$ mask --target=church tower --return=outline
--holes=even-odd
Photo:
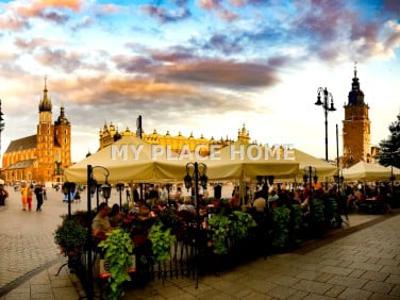
[[[58,152],[55,157],[57,166],[60,168],[56,173],[63,169],[68,168],[71,164],[71,125],[67,117],[66,119],[64,106],[61,106],[60,110],[60,114],[54,124],[54,128],[55,136],[54,135],[55,144],[60,148]],[[60,173],[55,175],[61,175]]]
[[[369,106],[364,101],[364,94],[360,88],[359,78],[357,76],[357,69],[355,65],[354,72],[354,76],[352,80],[352,88],[348,96],[348,103],[344,106],[345,112],[345,117],[343,123],[343,166],[348,167],[360,161],[364,161],[369,162],[370,158],[370,122],[368,114]]]
[[[36,177],[39,181],[51,181],[53,176],[54,170],[54,127],[52,123],[52,105],[51,100],[48,95],[47,84],[47,79],[45,79],[43,94],[43,96],[39,104],[39,123],[37,126],[37,151],[38,173]]]

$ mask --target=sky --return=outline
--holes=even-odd
[[[340,138],[340,152],[342,152],[342,120],[356,60],[362,90],[370,107],[371,142],[375,145],[389,134],[388,126],[400,111],[400,1],[396,0],[174,0],[145,1],[141,0],[22,0],[0,1],[0,96],[7,126],[2,136],[2,153],[11,140],[35,133],[38,116],[38,107],[45,75],[53,105],[53,119],[58,116],[60,106],[64,104],[67,116],[72,124],[72,157],[74,161],[82,160],[88,151],[95,152],[99,146],[98,132],[105,122],[113,121],[122,130],[128,126],[134,130],[137,115],[143,115],[144,132],[152,132],[155,127],[162,134],[168,130],[175,136],[179,131],[188,136],[192,131],[195,136],[236,138],[238,129],[245,123],[250,132],[251,138],[259,143],[286,143],[318,157],[324,157],[324,120],[322,108],[314,105],[319,87],[326,87],[332,93],[337,111],[329,114],[329,149],[331,158],[336,157],[335,124],[339,124]]]

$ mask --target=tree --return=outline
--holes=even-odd
[[[400,112],[396,119],[389,127],[390,132],[390,136],[386,139],[381,141],[380,146],[379,162],[383,165],[387,166],[392,165],[400,169]]]

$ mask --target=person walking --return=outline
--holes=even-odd
[[[21,189],[20,190],[21,194],[22,208],[23,211],[26,211],[26,208],[28,200],[27,201],[28,195],[28,190],[27,185],[24,181],[21,185]]]
[[[4,206],[6,200],[9,196],[8,192],[6,191],[3,184],[0,184],[0,206]]]
[[[39,184],[35,186],[34,193],[36,197],[37,202],[37,206],[36,211],[38,212],[42,210],[41,207],[43,203],[44,195],[44,191],[43,187]]]
[[[32,209],[33,192],[33,185],[31,184],[32,185],[27,185],[27,198],[28,210],[31,211]]]

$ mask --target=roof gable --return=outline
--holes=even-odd
[[[31,135],[33,136],[28,136],[23,138],[11,141],[11,142],[6,151],[6,153],[20,151],[24,150],[35,149],[37,146],[37,135]]]

